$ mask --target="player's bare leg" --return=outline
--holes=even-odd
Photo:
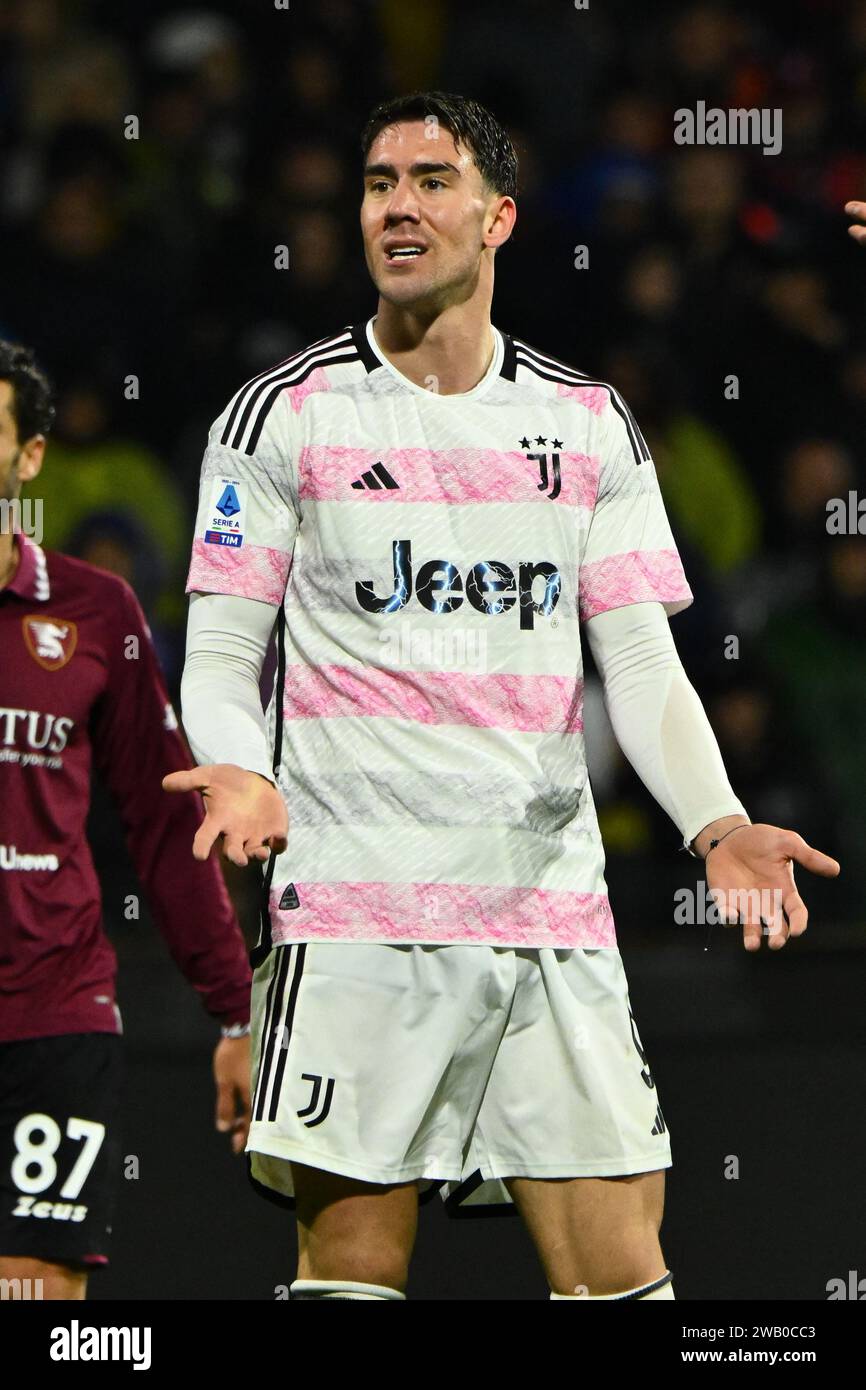
[[[511,1178],[504,1181],[528,1229],[553,1292],[566,1296],[586,1289],[590,1295],[614,1294],[641,1287],[663,1277],[667,1268],[660,1248],[659,1233],[663,1214],[665,1171],[661,1170],[629,1176],[551,1180]]]
[[[87,1273],[64,1265],[29,1257],[0,1257],[0,1280],[19,1281],[18,1287],[22,1289],[29,1288],[31,1299],[35,1298],[34,1290],[40,1290],[40,1284],[35,1281],[41,1281],[40,1297],[44,1300],[85,1300],[87,1287]]]
[[[390,1185],[373,1184],[292,1162],[292,1172],[295,1192],[299,1243],[298,1279],[310,1280],[339,1280],[382,1286],[404,1292],[417,1230],[418,1194],[415,1182]]]

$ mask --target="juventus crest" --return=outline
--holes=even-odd
[[[527,453],[527,458],[538,464],[540,476],[540,480],[537,485],[539,491],[546,492],[549,500],[555,500],[560,495],[561,485],[560,450],[563,444],[562,440],[554,439],[552,443],[553,450],[550,454],[532,451]],[[525,436],[520,442],[522,449],[531,450],[532,441]],[[547,445],[547,438],[538,435],[535,440],[536,445]]]

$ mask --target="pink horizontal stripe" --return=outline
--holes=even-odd
[[[206,543],[199,537],[193,543],[191,562],[185,592],[200,591],[250,598],[277,605],[282,604],[291,563],[291,556],[283,551],[246,544],[236,550],[231,547]]]
[[[508,451],[480,448],[458,448],[439,451],[417,448],[387,449],[377,453],[361,447],[314,445],[299,450],[300,498],[326,501],[362,498],[373,501],[472,503],[546,501],[553,480],[550,472],[547,489],[540,490],[540,464],[519,449]],[[592,509],[598,492],[599,458],[560,450],[561,491],[555,502]],[[396,489],[366,490],[352,489],[351,484],[379,460],[400,486]],[[548,438],[548,469],[552,451]],[[543,453],[546,446],[536,446],[532,445]]]
[[[296,413],[300,411],[307,397],[313,394],[330,391],[331,386],[325,370],[320,367],[312,371],[305,381],[295,386],[286,388],[284,393],[288,398],[292,410]]]
[[[284,713],[286,719],[386,716],[431,725],[448,724],[533,732],[573,732],[582,730],[583,681],[574,677],[543,675],[493,674],[475,675],[458,671],[394,671],[372,666],[305,665],[291,664],[286,669]]]
[[[601,414],[610,401],[610,392],[601,386],[571,386],[560,383],[557,387],[557,393],[560,397],[576,401],[597,415]]]
[[[615,925],[606,894],[466,884],[361,882],[295,882],[300,907],[281,911],[278,905],[286,884],[270,891],[270,915],[274,945],[295,941],[336,939],[361,941],[507,944],[511,946],[571,948],[600,948],[616,946]]]
[[[674,548],[656,551],[632,551],[610,556],[581,567],[579,577],[579,608],[581,620],[586,621],[597,614],[633,603],[655,601],[666,603],[677,602],[690,603],[693,596],[686,580],[678,552]]]

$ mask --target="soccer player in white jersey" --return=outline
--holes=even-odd
[[[244,385],[214,424],[204,462],[193,561],[182,715],[199,768],[165,778],[167,790],[201,789],[207,809],[192,852],[203,859],[217,840],[232,863],[266,862],[253,994],[256,1092],[248,1147],[253,1181],[296,1205],[300,1253],[292,1298],[404,1299],[420,1199],[438,1190],[450,1209],[511,1201],[525,1221],[555,1298],[672,1299],[672,1278],[658,1241],[670,1136],[630,1005],[606,890],[603,851],[585,763],[582,726],[581,622],[603,679],[610,717],[624,751],[696,855],[733,921],[742,905],[745,949],[778,948],[807,926],[791,863],[831,877],[840,867],[789,830],[753,824],[728,783],[716,742],[673,644],[667,617],[691,601],[644,438],[618,392],[491,324],[495,256],[515,226],[516,157],[504,130],[479,103],[445,93],[417,93],[375,108],[363,136],[362,239],[379,306],[370,321],[335,333]],[[266,718],[259,697],[259,674],[275,626],[279,666]]]

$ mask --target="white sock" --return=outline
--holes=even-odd
[[[389,1287],[359,1282],[335,1280],[305,1280],[297,1279],[290,1285],[290,1298],[306,1300],[316,1299],[361,1300],[405,1300],[405,1294]]]
[[[672,1275],[671,1271],[666,1271],[665,1275],[650,1283],[624,1292],[605,1295],[573,1294],[569,1296],[550,1291],[550,1300],[628,1300],[675,1299],[672,1284]]]

